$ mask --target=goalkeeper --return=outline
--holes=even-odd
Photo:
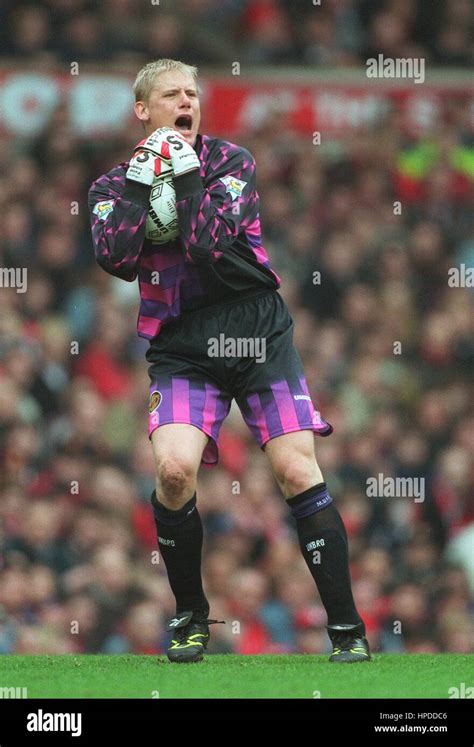
[[[334,647],[329,661],[347,663],[370,660],[364,625],[355,607],[351,589],[346,532],[315,458],[313,433],[328,436],[333,430],[312,404],[299,355],[293,345],[293,321],[278,290],[280,280],[271,267],[261,237],[254,157],[247,150],[231,143],[199,133],[200,107],[196,68],[166,58],[148,64],[138,73],[134,86],[136,116],[142,121],[146,136],[135,149],[130,161],[122,163],[94,182],[89,193],[93,243],[98,263],[108,272],[129,282],[138,279],[141,295],[137,334],[151,341],[146,356],[150,366],[149,430],[156,466],[156,488],[151,498],[159,545],[176,603],[176,615],[167,626],[175,632],[167,656],[173,663],[201,661],[209,638],[209,608],[201,577],[202,525],[197,506],[196,483],[200,463],[215,464],[218,458],[218,433],[234,398],[250,430],[265,454],[295,522],[301,550],[328,616],[328,634]],[[144,237],[151,187],[155,176],[172,168],[180,238],[158,246]],[[210,341],[223,337],[226,341],[248,340],[247,354],[210,354]],[[257,347],[265,354],[254,355]]]

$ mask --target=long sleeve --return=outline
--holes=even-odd
[[[248,227],[258,215],[259,198],[255,188],[255,162],[251,154],[243,148],[226,144],[210,162],[203,179],[197,170],[176,178],[175,183],[177,209],[181,240],[187,262],[201,265],[216,262],[231,246],[243,228]]]
[[[150,187],[127,181],[124,172],[117,169],[95,181],[89,192],[88,200],[91,222],[92,237],[96,259],[100,266],[109,273],[128,281],[134,281],[137,275],[140,257],[145,237],[145,228],[149,205]]]

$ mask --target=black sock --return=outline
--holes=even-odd
[[[170,510],[158,501],[154,490],[151,498],[160,552],[166,567],[171,588],[176,599],[176,614],[190,610],[201,610],[207,615],[209,611],[209,604],[203,591],[201,573],[201,554],[203,538],[203,532],[202,525],[196,504],[196,493],[180,510]]]
[[[340,515],[327,491],[326,483],[321,483],[286,501],[295,519],[301,551],[316,584],[328,617],[328,625],[345,624],[357,624],[363,623],[356,609],[352,593],[349,569],[347,534]]]

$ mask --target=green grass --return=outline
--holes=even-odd
[[[95,655],[33,656],[13,655],[0,657],[0,687],[28,687],[28,698],[294,698],[314,698],[314,691],[319,691],[321,698],[448,698],[448,689],[464,682],[466,687],[474,685],[472,656],[458,654],[375,655],[372,662],[355,665],[335,665],[328,662],[326,656],[298,655],[268,655],[258,656],[214,655],[197,664],[179,665],[169,663],[165,657],[130,655]]]

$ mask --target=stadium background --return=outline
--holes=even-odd
[[[10,1],[1,6],[0,117],[0,267],[28,269],[27,292],[0,287],[0,543],[0,653],[163,653],[165,645],[164,621],[175,612],[163,564],[159,562],[148,500],[154,483],[152,456],[146,433],[147,377],[144,359],[146,344],[136,337],[137,288],[104,274],[94,261],[85,199],[91,180],[127,157],[142,131],[130,115],[130,85],[141,64],[165,55],[199,65],[203,81],[204,131],[233,137],[256,156],[264,239],[296,323],[296,338],[311,388],[324,415],[336,426],[334,436],[316,440],[318,459],[349,531],[354,592],[374,649],[385,652],[473,652],[474,561],[472,363],[474,358],[472,288],[448,285],[449,267],[473,267],[474,239],[472,230],[473,100],[467,77],[473,61],[472,7],[468,0],[444,2],[322,0],[321,8],[303,0],[181,0],[156,4],[131,0],[44,0],[35,4]],[[201,473],[198,495],[205,530],[204,577],[213,615],[229,624],[213,627],[210,650],[219,653],[327,652],[324,613],[297,545],[293,524],[265,463],[236,411],[222,430],[219,468]],[[364,60],[380,53],[388,57],[425,57],[427,82],[367,80]],[[367,479],[378,475],[426,477],[425,500],[366,496]],[[313,144],[314,131],[321,131],[321,144]]]

